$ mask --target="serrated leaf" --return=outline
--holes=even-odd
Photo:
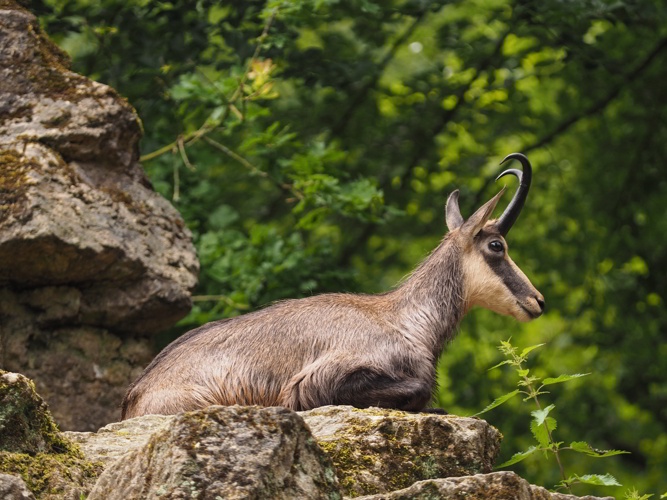
[[[542,425],[550,412],[556,407],[552,404],[544,408],[544,409],[532,411],[531,414],[533,416],[534,422],[538,425]]]
[[[663,493],[660,497],[660,499],[667,498],[667,493]]]
[[[504,365],[509,364],[513,361],[510,360],[505,360],[493,366],[486,371],[490,371]]]
[[[520,355],[520,357],[524,358],[529,353],[533,350],[545,345],[544,343],[541,343],[539,344],[527,347],[523,349]]]
[[[520,392],[518,389],[511,392],[500,397],[495,400],[481,411],[472,416],[477,416],[481,414],[485,413],[501,405],[509,400]]]
[[[560,383],[566,382],[570,380],[590,375],[590,373],[585,373],[583,374],[564,374],[554,378],[550,377],[546,378],[542,381],[542,386],[550,385]]]
[[[496,469],[506,467],[517,463],[522,461],[529,456],[540,449],[539,447],[532,446],[523,452],[519,452],[515,454],[507,461],[495,467]]]
[[[518,369],[517,372],[518,376],[521,377],[525,377],[529,374],[530,370],[528,369]]]
[[[542,447],[546,448],[551,445],[549,435],[549,433],[557,428],[557,423],[555,419],[548,416],[544,421],[545,425],[538,425],[534,419],[530,425],[531,432],[540,445]]]
[[[574,442],[570,443],[569,447],[574,451],[585,454],[592,457],[601,458],[613,456],[623,454],[629,454],[630,452],[622,450],[598,450],[593,448],[586,442],[581,441],[579,442]]]
[[[594,474],[590,475],[578,476],[576,478],[578,482],[587,484],[605,486],[622,486],[616,479],[615,477],[608,473],[603,475]]]

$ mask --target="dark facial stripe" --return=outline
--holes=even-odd
[[[483,254],[485,261],[494,272],[494,273],[500,277],[503,282],[515,297],[520,298],[531,296],[534,293],[531,286],[518,274],[515,271],[507,259]]]

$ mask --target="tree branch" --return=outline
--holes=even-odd
[[[382,60],[378,64],[372,77],[366,81],[366,82],[351,100],[349,105],[345,110],[337,122],[332,128],[332,135],[337,136],[343,132],[349,123],[354,113],[364,101],[371,89],[375,87],[385,69],[394,57],[398,49],[414,32],[417,27],[424,18],[427,10],[421,10],[410,26],[394,41]]]
[[[567,119],[541,138],[533,143],[523,148],[524,153],[543,147],[568,130],[582,119],[589,117],[602,112],[615,99],[619,96],[624,87],[634,82],[650,65],[654,60],[667,46],[667,38],[662,38],[649,53],[645,59],[632,70],[622,76],[620,83],[616,86],[603,98],[588,108],[576,113]]]

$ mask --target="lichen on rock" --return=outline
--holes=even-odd
[[[166,426],[151,435],[147,443],[124,456],[106,469],[90,493],[89,500],[137,500],[164,498],[220,498],[323,499],[336,500],[342,498],[331,462],[318,446],[301,418],[293,411],[277,407],[268,408],[232,406],[228,407],[212,406],[205,409],[176,415]]]
[[[340,406],[327,406],[301,413],[321,447],[331,458],[336,468],[343,492],[348,496],[355,496],[386,492],[407,487],[417,481],[428,479],[467,475],[491,471],[500,444],[501,434],[484,420],[446,415],[420,414],[374,408],[362,409]]]
[[[580,497],[572,495],[550,492],[544,488],[532,485],[513,472],[504,471],[491,473],[451,478],[437,479],[420,481],[404,489],[381,494],[361,497],[357,500],[451,500],[456,499],[479,500],[613,500],[613,497],[601,497],[586,496]]]

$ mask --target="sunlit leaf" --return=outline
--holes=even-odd
[[[600,458],[607,457],[624,454],[628,454],[631,452],[620,450],[600,450],[592,448],[587,442],[580,441],[570,443],[569,447],[574,451],[585,454],[589,456]]]
[[[544,379],[542,382],[542,385],[551,385],[566,382],[578,378],[590,375],[590,373],[580,373],[576,374],[572,374],[570,375],[564,374],[554,378],[549,377]]]
[[[541,343],[539,344],[527,347],[523,349],[520,355],[520,357],[524,358],[532,351],[546,344],[542,343]]]

